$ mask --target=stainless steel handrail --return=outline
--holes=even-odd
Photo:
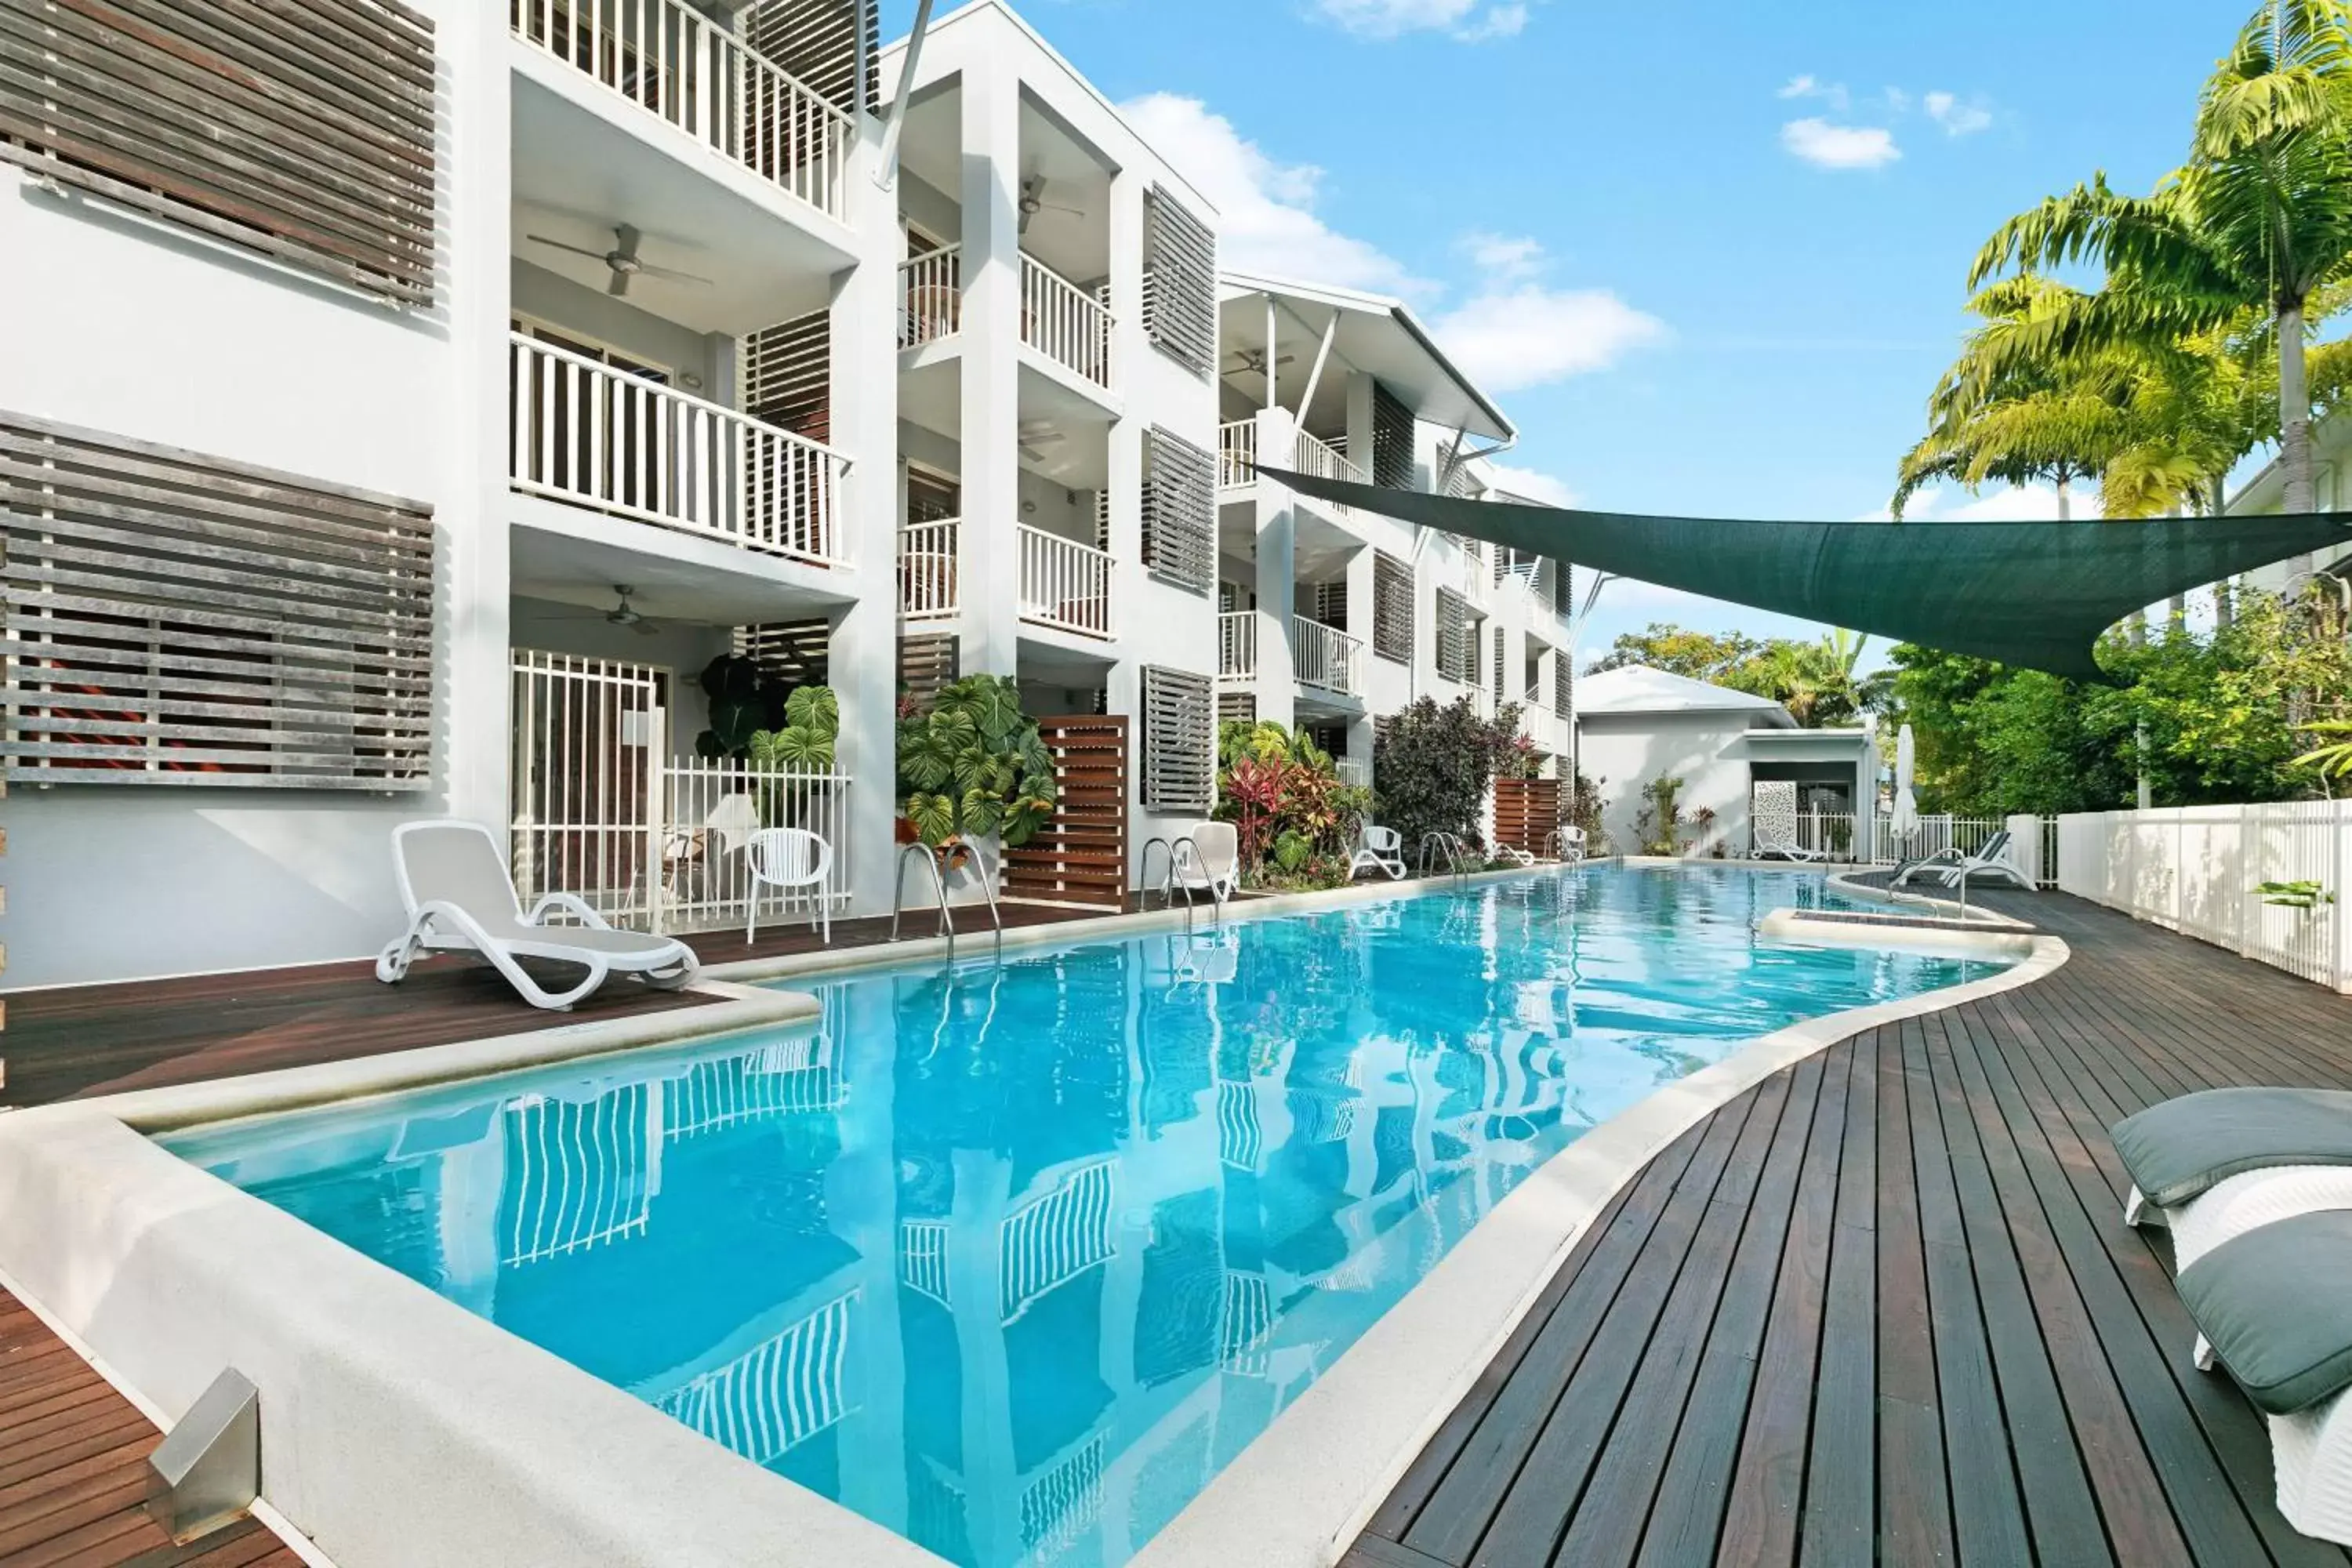
[[[941,933],[947,938],[949,962],[953,962],[956,931],[939,848],[918,841],[905,846],[900,851],[894,886],[891,941],[899,940],[906,866],[909,858],[919,855],[931,870],[940,914]],[[978,845],[962,846],[979,868],[983,896],[994,927],[996,952],[1001,959],[1003,927],[1001,913],[993,890],[993,879]]]

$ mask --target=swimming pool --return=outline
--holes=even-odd
[[[1778,906],[1843,907],[1815,875],[1697,866],[1656,871],[1604,867],[1172,934],[1008,953],[1005,962],[866,971],[816,984],[824,1022],[172,1136],[172,1150],[755,1460],[959,1563],[1116,1564],[1132,1555],[1530,1171],[1598,1121],[1789,1022],[1979,978],[2002,966],[1905,953],[1781,946],[1755,937],[1754,921]]]

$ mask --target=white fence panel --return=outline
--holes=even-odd
[[[818,834],[834,850],[829,877],[823,886],[787,890],[761,887],[757,894],[762,925],[808,921],[821,900],[841,913],[849,899],[847,775],[802,769],[759,770],[740,762],[680,761],[663,771],[663,855],[654,929],[672,931],[724,929],[744,923],[751,911],[753,889],[746,850],[751,834],[767,827],[798,827]]]
[[[2352,947],[2340,902],[2352,874],[2352,802],[2309,802],[2072,815],[2059,820],[2055,858],[2060,889],[2341,991],[2352,990]],[[2263,883],[2315,883],[2323,895],[2310,910],[2270,902],[2259,889]]]

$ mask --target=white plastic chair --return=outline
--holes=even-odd
[[[1192,854],[1179,853],[1174,869],[1176,882],[1190,890],[1210,892],[1221,902],[1231,899],[1237,885],[1239,870],[1238,830],[1233,823],[1208,821],[1195,824],[1185,832],[1192,841]]]
[[[1367,868],[1383,871],[1393,880],[1406,876],[1407,867],[1403,858],[1402,835],[1397,829],[1365,822],[1360,826],[1359,844],[1352,856],[1349,873],[1350,880]]]
[[[755,942],[758,910],[762,890],[813,889],[812,929],[821,931],[823,941],[829,945],[831,900],[826,888],[833,859],[830,845],[817,834],[798,828],[773,827],[753,833],[744,847],[750,881],[747,923],[747,946]]]
[[[616,930],[583,900],[568,892],[547,893],[529,911],[522,910],[507,862],[490,828],[464,819],[437,819],[401,824],[392,833],[396,882],[409,919],[407,929],[380,954],[374,973],[383,984],[399,984],[418,956],[430,952],[471,951],[487,959],[534,1007],[564,1011],[599,988],[612,973],[635,974],[658,989],[679,989],[694,981],[699,967],[692,949],[675,939]],[[553,992],[540,984],[519,963],[524,957],[583,965],[587,976],[570,991]],[[576,926],[550,926],[545,921],[559,911],[581,922]]]

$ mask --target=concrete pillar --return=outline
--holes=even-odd
[[[1261,475],[1255,490],[1256,717],[1291,726],[1295,721],[1295,680],[1289,639],[1295,596],[1295,500],[1292,492]],[[1278,408],[1263,410],[1256,416],[1257,450],[1266,463],[1281,463],[1295,448],[1295,423],[1289,412]]]
[[[1158,831],[1141,813],[1143,774],[1140,767],[1141,659],[1136,656],[1143,620],[1166,590],[1152,585],[1142,558],[1142,493],[1148,420],[1131,413],[1111,423],[1107,434],[1108,550],[1113,558],[1113,647],[1118,656],[1105,678],[1107,711],[1128,718],[1129,755],[1129,885],[1135,885],[1143,845]],[[1110,301],[1115,321],[1112,346],[1113,378],[1124,405],[1130,405],[1153,354],[1141,313],[1144,184],[1132,171],[1115,175],[1110,184],[1108,214]]]
[[[961,145],[962,301],[961,364],[961,527],[959,543],[962,671],[966,673],[1017,674],[1019,361],[1021,259],[1019,247],[1020,82],[1011,70],[966,71],[961,79]]]
[[[897,418],[896,299],[895,195],[874,184],[880,136],[874,117],[862,115],[844,184],[851,221],[864,250],[857,264],[835,278],[830,312],[833,441],[853,464],[836,493],[840,524],[859,598],[835,619],[830,647],[831,681],[843,710],[836,765],[854,781],[847,801],[845,855],[853,914],[880,913],[890,908],[896,800],[897,595],[895,563],[900,489]]]

